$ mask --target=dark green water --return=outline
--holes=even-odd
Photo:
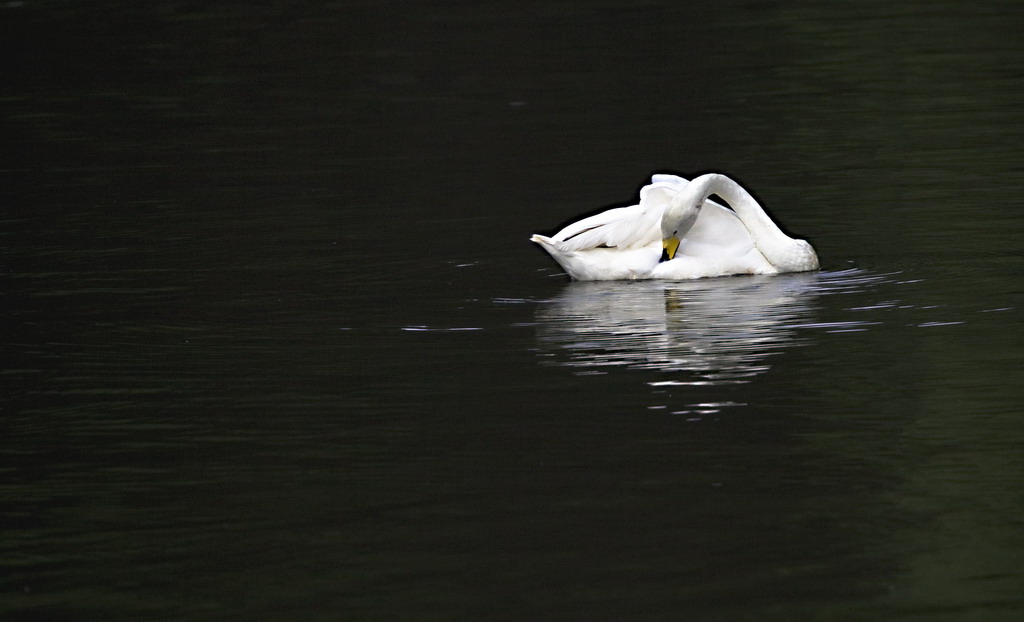
[[[807,3],[722,2],[714,7],[608,1],[417,7],[375,2],[281,3],[277,6],[23,2],[0,8],[0,619],[563,620],[1018,620],[1024,612],[1024,422],[1022,385],[1024,64],[1020,9],[1013,3],[863,2],[850,9]],[[824,264],[821,273],[674,283],[570,283],[527,238],[595,208],[625,202],[654,170],[723,171],[743,181],[788,230],[815,243]]]

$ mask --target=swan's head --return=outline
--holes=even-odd
[[[661,223],[663,243],[663,251],[661,261],[667,261],[674,258],[680,245],[680,241],[694,224],[704,203],[704,197],[696,200],[674,201],[669,206],[663,216]]]

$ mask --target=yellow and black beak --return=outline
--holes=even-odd
[[[677,252],[680,242],[679,237],[674,236],[663,239],[663,252],[660,261],[664,262],[673,259]]]

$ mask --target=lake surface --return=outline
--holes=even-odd
[[[850,9],[809,3],[528,2],[419,8],[377,2],[288,3],[270,8],[173,2],[132,6],[52,1],[0,5],[0,439],[0,618],[139,620],[1019,620],[1024,613],[1024,392],[1022,388],[1024,64],[1021,11],[1011,2],[863,2]],[[528,237],[605,206],[628,204],[653,170],[695,175],[713,169],[741,179],[786,229],[813,242],[823,262],[819,273],[677,282],[572,283]]]

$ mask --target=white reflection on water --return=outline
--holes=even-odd
[[[537,310],[538,336],[544,363],[580,368],[581,373],[601,373],[611,365],[671,372],[686,372],[685,379],[659,381],[656,385],[744,383],[770,369],[769,357],[807,341],[800,329],[812,327],[839,330],[863,329],[859,322],[828,326],[813,321],[819,296],[854,291],[885,278],[855,270],[760,277],[725,278],[678,282],[655,281],[570,283],[559,295]]]

